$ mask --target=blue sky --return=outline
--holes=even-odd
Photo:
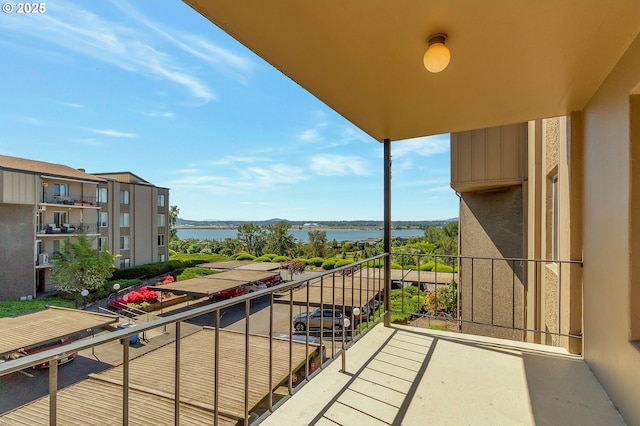
[[[180,1],[109,1],[77,2],[59,0],[47,2],[45,14],[0,14],[0,154],[63,164],[93,172],[130,171],[156,185],[170,188],[170,204],[180,207],[180,217],[187,219],[252,220],[283,218],[294,220],[383,220],[382,146]],[[392,143],[392,220],[431,220],[458,217],[458,199],[449,185],[450,164],[448,135]]]

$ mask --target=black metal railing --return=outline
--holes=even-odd
[[[96,223],[89,223],[84,222],[80,223],[76,223],[54,224],[51,223],[45,224],[38,230],[38,234],[73,234],[82,232],[89,233],[96,233],[97,227]]]
[[[453,324],[456,331],[493,335],[498,331],[506,330],[522,340],[562,337],[580,339],[580,334],[571,327],[581,328],[581,324],[565,324],[567,313],[562,308],[576,296],[565,293],[575,280],[580,280],[582,262],[394,253],[391,258],[384,254],[329,271],[222,301],[196,303],[181,312],[90,338],[78,340],[62,347],[0,363],[0,377],[49,361],[49,397],[47,410],[41,415],[48,415],[52,425],[58,420],[58,360],[67,353],[97,348],[120,340],[122,361],[122,372],[116,383],[122,388],[118,402],[108,398],[94,403],[107,405],[124,424],[128,424],[131,396],[146,389],[169,398],[174,407],[172,423],[179,424],[182,404],[203,408],[211,413],[214,425],[226,420],[246,424],[263,419],[295,393],[299,387],[319,373],[332,360],[340,357],[345,372],[347,351],[363,334],[387,315],[400,314],[414,321]],[[167,370],[175,374],[171,391],[153,388],[153,380],[143,386],[129,381],[139,364],[130,365],[130,336],[161,330],[174,332],[173,348],[169,353]],[[211,377],[207,376],[206,389],[212,390],[208,398],[188,393],[183,387],[180,370],[190,365],[188,350],[183,356],[181,328],[208,315],[207,328],[213,336]],[[221,339],[228,338],[222,319],[228,313],[235,323],[243,320],[242,339],[235,349],[237,355],[221,354]],[[251,365],[256,359],[267,360],[263,365],[267,375],[268,388],[255,405],[256,368]],[[256,326],[266,328],[268,348],[258,349],[252,346]],[[229,394],[221,395],[221,387],[228,393],[228,380],[237,394],[235,405],[229,406]],[[320,317],[314,328],[309,314],[316,310],[334,312]],[[294,357],[294,344],[297,351],[304,345],[305,360],[302,367]],[[322,348],[319,366],[305,361]],[[287,350],[276,350],[276,342],[281,345],[282,335],[288,336]],[[235,361],[232,377],[219,373]],[[389,277],[384,276],[384,262],[393,264]],[[388,294],[384,289],[386,280],[397,288]],[[385,313],[383,300],[389,296],[391,311]],[[287,375],[282,380],[274,371],[282,371],[285,362]],[[282,387],[287,390],[276,398],[276,390]],[[539,317],[527,318],[529,310]],[[527,306],[527,300],[533,300],[535,307]],[[64,406],[72,404],[65,395]]]
[[[505,258],[402,253],[393,254],[394,263],[400,266],[400,271],[391,271],[392,289],[395,281],[401,281],[399,288],[412,283],[415,289],[401,292],[402,303],[400,309],[391,309],[397,314],[402,313],[423,321],[418,321],[419,325],[433,325],[470,334],[477,334],[546,344],[567,346],[566,339],[581,339],[582,324],[580,315],[581,303],[582,261],[550,260],[518,258]],[[421,298],[416,308],[415,297]]]
[[[180,407],[186,400],[189,406],[210,407],[215,425],[221,418],[230,416],[227,398],[220,398],[220,388],[226,380],[236,380],[232,388],[243,390],[238,393],[242,414],[231,420],[245,424],[266,416],[296,392],[297,387],[302,385],[321,371],[329,361],[341,356],[344,367],[347,349],[357,341],[363,332],[374,325],[384,314],[380,300],[384,284],[384,262],[387,255],[380,255],[347,266],[230,299],[202,305],[171,315],[93,337],[79,340],[64,346],[0,363],[0,376],[17,372],[49,361],[49,401],[43,415],[48,416],[50,424],[64,423],[65,418],[58,418],[58,360],[68,354],[120,341],[122,345],[122,360],[121,397],[120,401],[100,400],[94,404],[113,404],[114,416],[121,416],[122,424],[128,424],[131,395],[142,388],[131,385],[130,338],[134,335],[160,329],[165,330],[173,328],[175,335],[173,357],[170,362],[175,373],[174,404],[174,424],[180,424]],[[181,328],[184,324],[211,313],[214,318],[210,327],[215,335],[213,381],[207,384],[208,389],[213,389],[213,400],[199,401],[196,396],[183,392],[180,376],[181,363],[189,363],[189,358],[181,356]],[[230,361],[227,354],[220,353],[222,327],[221,320],[226,311],[235,307],[243,312],[242,317],[244,321],[244,359],[233,378],[221,377],[219,373],[221,365]],[[251,347],[252,331],[252,304],[265,304],[268,311],[268,350],[261,353]],[[248,364],[250,359],[268,359],[269,389],[258,406],[250,402],[250,385],[256,381],[249,375],[257,371]],[[339,313],[339,327],[335,326],[335,318],[321,316],[318,331],[311,326],[297,331],[293,320],[297,312],[311,312],[316,308]],[[276,387],[284,385],[287,390],[286,395],[275,398],[276,389],[271,384],[280,379],[273,374],[277,363],[280,368],[284,361],[288,374],[287,379]],[[294,344],[299,354],[303,345],[306,360],[322,348],[319,365],[315,366],[305,361],[302,368],[293,357]],[[276,341],[281,349],[283,344],[288,345],[288,355],[275,351]],[[284,310],[288,312],[286,321],[273,313]],[[287,343],[282,343],[282,337],[273,337],[284,333],[289,336]],[[65,399],[63,405],[70,403]],[[351,273],[344,274],[349,268]]]
[[[43,198],[42,202],[49,204],[54,204],[84,206],[97,206],[97,198],[94,196],[88,196],[79,194],[75,194],[61,195],[54,193],[54,191],[47,191],[42,194]]]

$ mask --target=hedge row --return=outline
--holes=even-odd
[[[184,261],[178,260],[171,260],[167,262],[161,262],[148,264],[115,270],[109,281],[128,279],[133,279],[145,277],[154,277],[166,274],[171,273],[177,270],[195,266],[204,262],[198,259],[193,259]]]

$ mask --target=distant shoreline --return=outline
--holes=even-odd
[[[343,227],[337,226],[310,226],[292,225],[290,229],[306,230],[310,231],[317,230],[321,231],[334,230],[376,230],[383,230],[383,227],[377,226],[347,226]],[[239,226],[228,226],[206,225],[177,225],[171,228],[174,229],[208,229],[231,230],[236,230]],[[401,229],[424,229],[424,227],[416,226],[402,226],[396,227],[392,226],[392,229],[398,230]]]

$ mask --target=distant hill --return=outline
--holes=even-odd
[[[250,223],[263,227],[284,221],[295,227],[303,226],[332,228],[336,229],[343,228],[383,228],[383,221],[363,220],[341,221],[320,221],[316,220],[296,221],[276,218],[262,221],[247,221],[235,220],[231,221],[209,220],[191,220],[179,218],[175,221],[177,226],[209,227],[228,228],[236,228],[239,226]],[[408,221],[392,221],[392,229],[425,229],[432,225],[441,226],[453,221],[457,221],[459,218],[450,218],[452,219],[440,220]]]

